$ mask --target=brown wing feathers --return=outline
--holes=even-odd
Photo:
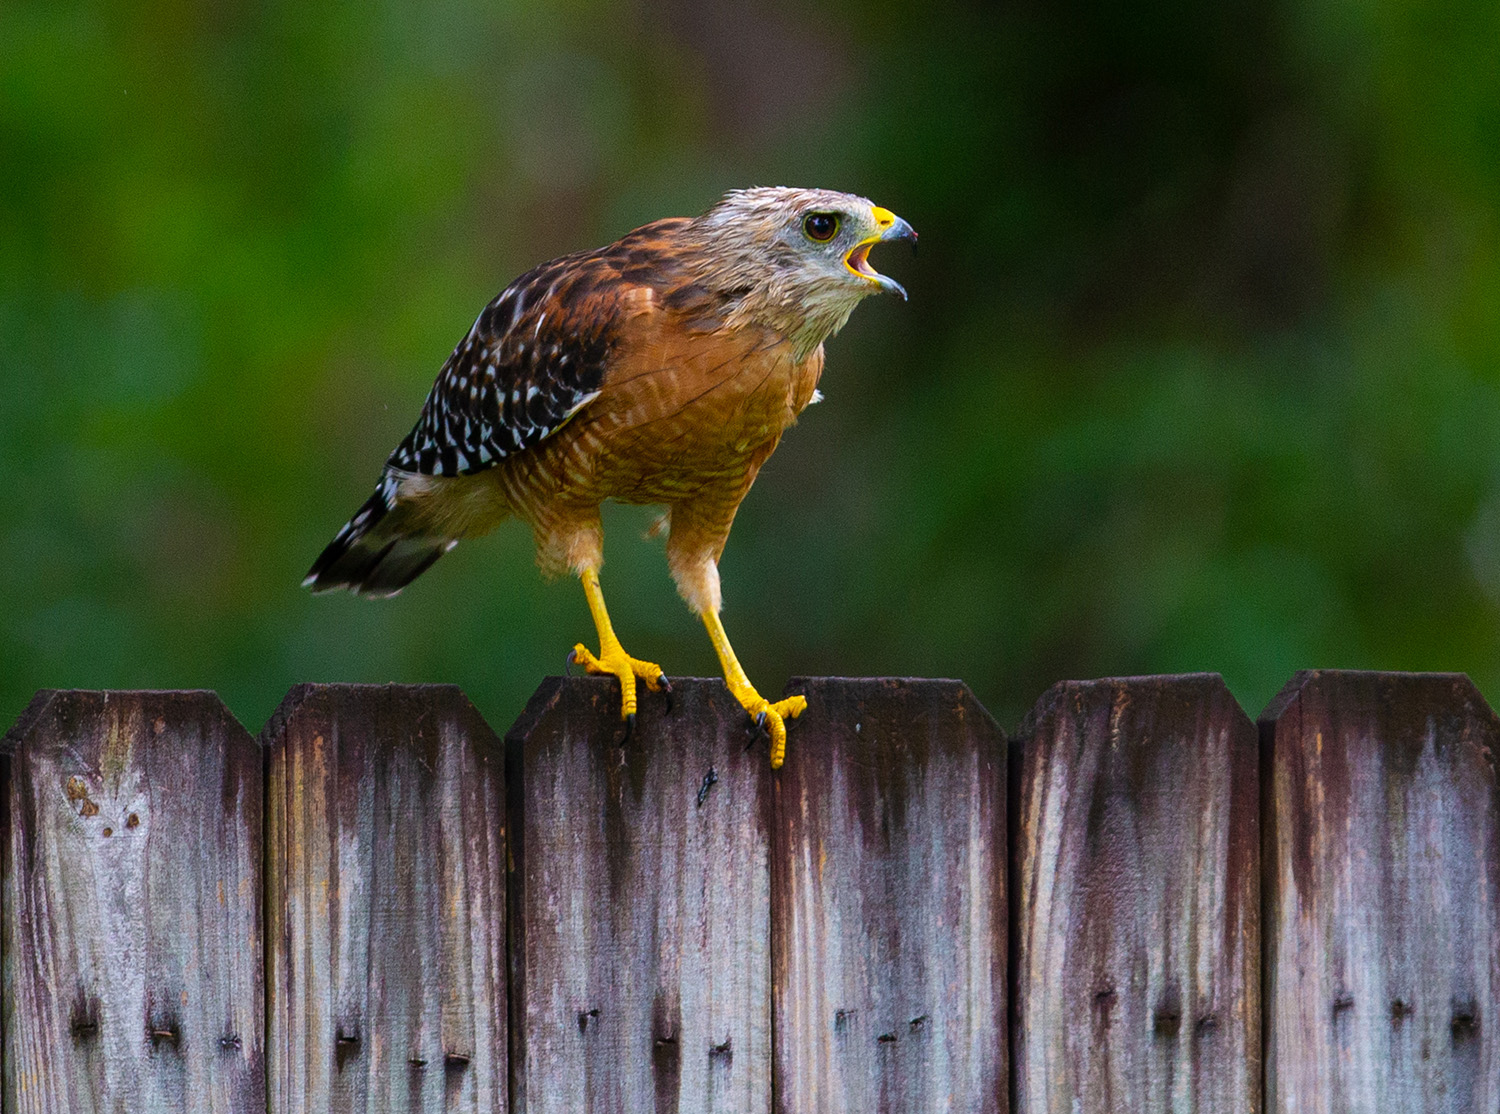
[[[599,390],[612,345],[613,320],[581,311],[575,296],[588,281],[585,266],[550,265],[537,269],[510,286],[482,312],[467,336],[454,350],[435,383],[416,426],[388,459],[388,467],[427,475],[450,476],[480,471],[544,439]]]
[[[442,367],[415,426],[389,458],[378,489],[321,554],[303,583],[317,592],[346,587],[360,594],[392,594],[420,574],[454,543],[448,538],[409,532],[398,499],[401,474],[452,477],[480,472],[545,440],[600,393],[625,322],[640,308],[642,288],[663,292],[673,308],[704,313],[715,300],[708,291],[689,282],[670,235],[688,222],[677,218],[644,226],[609,247],[552,260],[515,280],[484,309]]]

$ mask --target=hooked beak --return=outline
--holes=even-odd
[[[909,223],[888,210],[876,206],[872,211],[880,234],[860,242],[845,257],[846,266],[856,274],[874,283],[884,290],[897,294],[905,301],[908,297],[905,288],[897,281],[874,270],[868,259],[870,250],[875,244],[892,241],[908,241],[915,245],[919,236]]]

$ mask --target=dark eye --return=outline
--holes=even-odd
[[[803,226],[804,232],[810,239],[820,243],[830,241],[837,233],[839,229],[839,217],[836,213],[820,212],[808,213],[804,219]]]

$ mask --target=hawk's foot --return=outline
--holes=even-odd
[[[707,609],[700,614],[723,668],[726,685],[754,722],[768,733],[770,740],[770,764],[772,769],[779,769],[784,762],[787,738],[786,721],[799,715],[808,707],[805,696],[795,695],[774,703],[765,700],[749,681],[734,652],[715,609]]]
[[[632,724],[637,708],[636,682],[638,677],[650,691],[671,691],[671,686],[659,665],[630,657],[619,643],[604,646],[601,655],[597,656],[581,643],[576,645],[568,659],[583,667],[587,673],[613,675],[619,680],[622,694],[621,718]]]
[[[807,709],[808,704],[805,696],[795,695],[774,703],[765,700],[751,685],[729,682],[732,693],[759,727],[768,733],[770,740],[770,764],[772,769],[779,769],[784,762],[787,740],[786,720],[795,718]]]

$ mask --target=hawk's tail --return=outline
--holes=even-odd
[[[357,595],[377,597],[393,596],[457,544],[457,539],[414,530],[396,497],[397,485],[395,478],[387,475],[361,509],[348,521],[316,560],[301,585],[317,593],[346,588]]]

